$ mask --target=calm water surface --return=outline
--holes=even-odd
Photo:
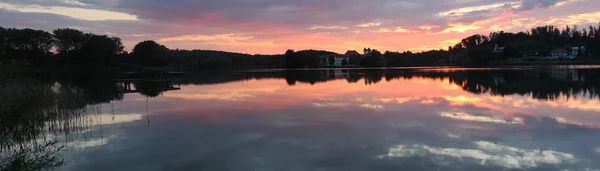
[[[594,66],[574,67],[480,69],[458,69],[436,68],[426,69],[348,70],[339,69],[286,71],[282,70],[259,70],[250,72],[187,74],[165,74],[94,76],[35,75],[28,81],[9,81],[4,89],[28,84],[41,87],[54,98],[52,104],[45,107],[61,111],[79,111],[60,115],[61,117],[43,121],[36,132],[25,132],[29,138],[15,138],[3,146],[35,141],[57,139],[57,145],[66,147],[57,156],[64,160],[64,164],[54,170],[84,170],[88,171],[121,170],[285,171],[424,170],[600,170],[600,68]],[[147,78],[159,78],[148,82],[130,82],[115,79]]]

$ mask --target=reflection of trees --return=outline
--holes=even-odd
[[[62,161],[58,153],[62,148],[53,137],[46,137],[45,134],[52,133],[56,135],[63,135],[68,136],[74,133],[81,132],[86,129],[89,122],[84,118],[86,114],[99,113],[99,108],[95,107],[96,104],[107,103],[113,100],[122,99],[122,94],[116,93],[115,86],[111,79],[102,75],[70,75],[66,74],[62,76],[27,74],[16,76],[12,79],[1,79],[0,93],[0,170],[43,170],[62,165]]]
[[[182,79],[181,84],[216,84],[254,79],[261,79],[272,78],[279,79],[284,78],[289,85],[295,85],[298,83],[308,83],[313,84],[340,79],[344,79],[351,83],[357,82],[363,78],[366,84],[376,84],[383,80],[390,81],[396,79],[411,79],[417,77],[438,80],[446,80],[453,84],[460,86],[463,90],[476,94],[490,93],[495,96],[501,96],[517,94],[530,96],[537,99],[554,100],[562,96],[570,98],[574,95],[585,95],[591,98],[596,97],[600,97],[600,92],[596,91],[599,87],[600,83],[598,80],[592,79],[600,76],[600,70],[594,69],[548,69],[526,70],[451,70],[447,71],[429,70],[410,69],[394,70],[361,70],[357,69],[349,70],[340,69],[336,70],[292,70],[265,72],[221,73],[211,73],[193,74]]]
[[[132,83],[139,92],[141,94],[148,97],[157,97],[167,90],[164,89],[170,88],[174,87],[173,86],[171,82],[159,81],[161,82],[140,82]]]

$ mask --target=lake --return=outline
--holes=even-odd
[[[2,123],[2,158],[20,154],[35,160],[28,162],[63,171],[80,170],[92,171],[117,170],[297,171],[429,170],[600,170],[600,70],[600,66],[554,66],[541,67],[479,68],[475,69],[453,68],[324,69],[304,70],[254,70],[242,72],[164,73],[68,73],[57,74],[33,73],[8,76],[2,88],[1,111],[9,113]]]

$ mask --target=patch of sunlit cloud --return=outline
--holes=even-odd
[[[391,31],[389,29],[383,28],[379,30],[376,32],[383,33],[388,33]]]
[[[456,39],[446,39],[448,40],[439,41],[438,44],[443,47],[448,46],[452,46],[456,44],[462,40]]]
[[[394,100],[394,98],[376,98],[373,100],[377,100],[382,102],[383,103],[388,103]]]
[[[457,32],[462,33],[468,31],[478,30],[482,28],[483,27],[472,24],[468,25],[460,24],[450,24],[450,27],[442,31],[442,33],[446,33]]]
[[[388,158],[392,157],[397,158],[422,157],[427,157],[439,159],[439,157],[447,157],[457,159],[461,161],[468,159],[474,160],[474,163],[478,163],[482,165],[492,165],[514,169],[525,169],[538,167],[540,165],[548,165],[573,164],[579,160],[572,154],[549,150],[540,150],[536,149],[532,150],[508,146],[500,145],[486,141],[475,141],[476,149],[470,149],[448,148],[436,147],[425,145],[400,145],[388,149],[388,153],[380,156],[380,158]],[[446,165],[448,164],[448,160],[443,160]]]
[[[562,23],[571,25],[589,23],[594,23],[594,24],[600,21],[600,12],[590,12],[592,13],[588,13],[573,15],[571,15],[561,19],[559,19],[559,21],[562,20]]]
[[[344,30],[349,28],[350,27],[342,26],[324,26],[316,25],[312,27],[311,26],[310,30],[325,29],[340,30]]]
[[[65,16],[70,17],[76,19],[92,21],[115,20],[138,20],[138,17],[135,15],[119,12],[105,10],[91,9],[75,7],[50,6],[30,5],[19,5],[0,2],[0,9],[4,9],[6,10],[27,13],[40,13],[53,14]]]
[[[506,3],[493,3],[495,4],[476,6],[459,8],[450,10],[438,13],[438,16],[446,17],[449,16],[463,16],[467,14],[472,12],[483,11],[492,10],[501,8],[509,6],[514,8],[519,6],[519,2],[510,2]]]
[[[568,0],[564,1],[558,2],[554,5],[552,6],[554,7],[558,7],[570,4],[574,2],[578,1],[580,0]]]
[[[144,37],[155,36],[159,36],[163,34],[133,34],[129,36],[136,37]]]
[[[417,47],[407,48],[407,50],[412,51],[427,51],[435,49],[447,49],[448,46],[453,46],[457,43],[461,41],[457,39],[448,39],[450,40],[446,40],[440,41],[435,44],[428,46],[423,46]],[[450,90],[456,89],[460,89],[461,88],[457,86],[452,84],[447,87],[446,88]]]
[[[400,27],[396,27],[394,31],[396,33],[415,33],[418,31],[415,31],[407,29]]]
[[[385,108],[381,105],[375,104],[362,104],[359,106],[363,108],[378,109],[382,109]]]
[[[225,34],[207,35],[203,35],[199,34],[195,35],[183,35],[174,37],[162,38],[157,41],[161,42],[184,41],[227,41],[231,42],[240,41],[246,41],[251,39],[255,37],[251,36],[245,36],[232,33],[228,33],[230,34]]]
[[[383,23],[378,23],[373,22],[369,23],[366,23],[357,25],[357,27],[364,27],[362,28],[375,27],[379,26]]]
[[[508,121],[503,119],[503,118],[498,117],[486,116],[478,116],[466,113],[460,112],[440,112],[440,116],[447,118],[449,118],[459,120],[469,121],[482,122],[493,123],[514,124],[523,124],[523,119],[519,117],[515,117]]]
[[[346,103],[314,103],[312,104],[316,107],[342,107],[347,106],[350,104]]]
[[[425,100],[423,100],[419,103],[424,104],[435,104],[436,102],[436,101],[429,99]]]
[[[60,2],[71,5],[87,6],[90,4],[83,3],[77,0],[60,0]]]
[[[274,48],[282,46],[271,41],[257,39],[253,36],[242,35],[238,34],[231,33],[229,34],[223,34],[207,35],[201,34],[187,35],[183,35],[172,37],[161,38],[157,40],[157,42],[164,43],[183,43],[188,46],[194,43],[203,44],[208,44],[221,46],[232,47],[251,47],[270,48]]]
[[[330,35],[334,33],[332,32],[321,32],[317,33],[314,34],[318,35]]]
[[[435,25],[422,25],[424,26],[419,26],[420,29],[425,30],[430,30],[435,28],[439,28],[439,26]]]

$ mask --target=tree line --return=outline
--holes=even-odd
[[[123,53],[124,47],[120,38],[116,37],[110,37],[106,35],[99,35],[88,33],[84,33],[78,30],[68,28],[56,29],[51,33],[41,30],[36,30],[28,28],[21,29],[0,27],[0,60],[10,60],[14,62],[26,62],[32,65],[37,66],[57,65],[61,66],[75,64],[109,64],[115,62],[115,57]]]
[[[550,52],[555,49],[562,49],[571,52],[573,47],[586,47],[584,48],[579,48],[578,52],[577,59],[596,59],[600,54],[600,24],[597,26],[590,25],[589,27],[580,29],[578,26],[567,26],[562,29],[552,25],[542,26],[533,28],[524,32],[513,33],[501,31],[499,32],[493,32],[487,35],[476,34],[463,39],[455,45],[447,48],[451,55],[464,57],[466,62],[476,64],[484,64],[493,61],[504,60],[510,58],[524,58],[529,56],[538,57],[543,57],[551,55]],[[499,54],[492,53],[495,46],[504,47],[504,51]]]
[[[584,47],[579,48],[576,59],[583,60],[596,60],[600,55],[600,24],[597,26],[590,25],[589,27],[580,29],[578,26],[567,26],[563,29],[550,25],[537,27],[523,32],[513,33],[501,31],[499,32],[493,32],[488,35],[477,34],[465,38],[447,49],[432,50],[424,52],[413,52],[409,51],[399,52],[395,52],[387,51],[382,54],[377,49],[364,56],[352,56],[349,64],[358,66],[367,67],[396,66],[421,66],[444,65],[484,65],[496,61],[524,58],[528,60],[534,60],[551,55],[550,52],[555,49],[563,49],[571,52],[573,47]],[[286,67],[294,68],[303,67],[319,67],[317,60],[318,56],[325,55],[340,55],[333,52],[311,50],[295,52],[289,49],[285,54],[286,62]],[[494,53],[494,46],[505,48],[498,53]]]
[[[258,55],[206,50],[172,50],[151,40],[143,41],[135,45],[131,53],[126,52],[120,38],[83,32],[75,29],[67,28],[56,29],[50,33],[42,30],[9,28],[0,27],[0,65],[66,66],[178,66],[199,69],[219,69],[279,67],[294,68],[321,67],[323,62],[321,56],[334,56],[339,54],[332,52],[316,50],[308,50],[298,51],[288,50],[285,54],[277,55]],[[580,48],[577,58],[588,60],[597,59],[600,54],[600,25],[580,29],[576,26],[566,26],[563,30],[555,26],[549,25],[533,28],[524,32],[512,33],[502,31],[498,32],[493,32],[488,35],[476,34],[463,39],[455,45],[444,49],[414,53],[410,51],[400,52],[387,51],[383,53],[377,50],[373,50],[367,55],[354,54],[344,63],[348,66],[374,67],[395,66],[468,65],[483,65],[499,61],[510,59],[524,58],[534,60],[548,55],[554,49],[564,49],[570,52],[572,47],[586,47]],[[495,46],[504,47],[502,53],[493,53]],[[332,63],[332,59],[325,59]]]
[[[218,51],[198,50],[172,50],[151,40],[143,41],[135,45],[131,53],[124,51],[124,46],[121,38],[82,32],[71,28],[61,28],[49,32],[27,28],[20,29],[0,27],[0,65],[45,67],[86,66],[117,67],[134,67],[149,66],[153,67],[176,66],[201,69],[220,69],[262,67],[283,67],[283,55],[253,55]]]

